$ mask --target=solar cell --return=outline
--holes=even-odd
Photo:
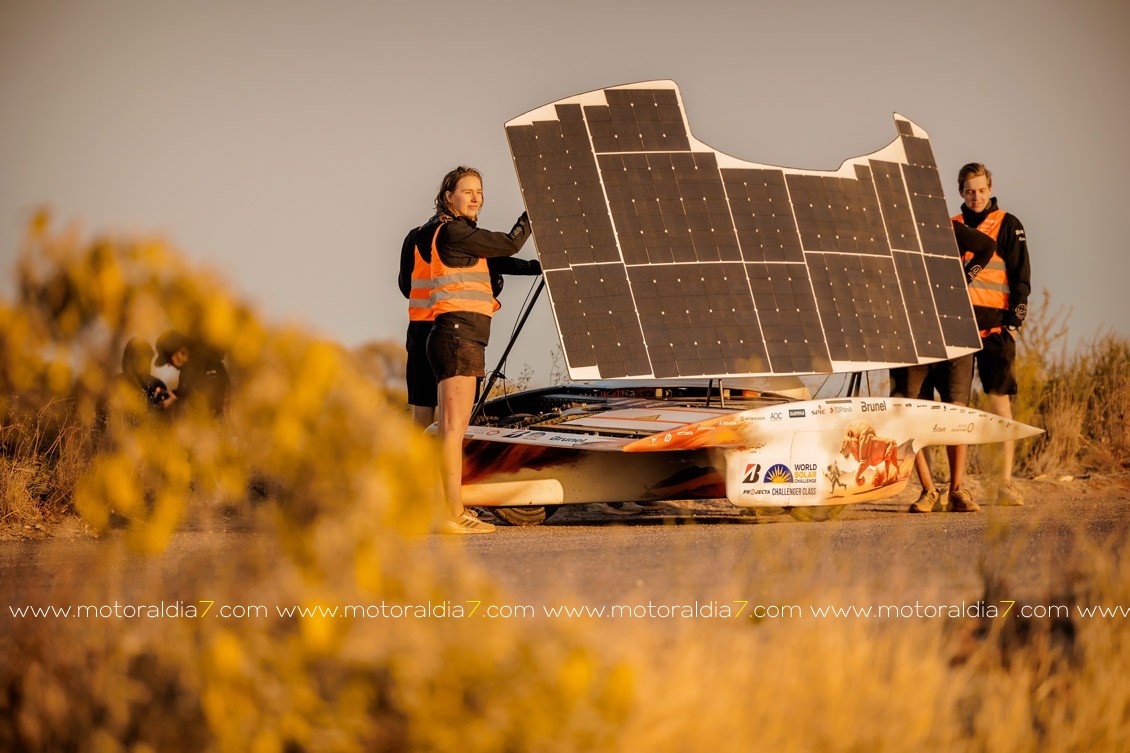
[[[822,373],[926,362],[969,353],[980,344],[929,138],[921,128],[896,114],[896,140],[873,154],[848,160],[838,171],[800,170],[742,161],[704,145],[691,135],[677,86],[668,80],[589,91],[539,108],[507,122],[506,130],[571,378],[684,377]]]

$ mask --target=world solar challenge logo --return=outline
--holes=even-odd
[[[814,484],[814,479],[798,482],[793,473],[787,465],[778,463],[771,466],[766,470],[764,483],[769,485],[766,491],[775,496],[785,495],[792,496],[816,496],[816,485],[807,486],[803,484]]]
[[[765,474],[765,483],[778,484],[788,484],[793,482],[793,476],[788,467],[782,464],[775,464],[768,469]]]

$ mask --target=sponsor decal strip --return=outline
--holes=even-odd
[[[626,438],[527,430],[503,431],[499,434],[497,429],[482,427],[469,427],[466,433],[466,438],[488,441],[546,446],[600,446],[604,448],[611,446],[618,448],[635,440]]]

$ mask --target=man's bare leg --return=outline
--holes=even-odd
[[[915,469],[919,480],[923,490],[929,491],[934,489],[927,451],[927,448],[924,448],[916,454],[915,463]]]
[[[988,408],[991,413],[1007,419],[1012,419],[1011,402],[1010,396],[987,394]],[[1001,480],[1003,485],[1009,485],[1012,480],[1012,469],[1015,451],[1015,440],[1009,440],[1002,443],[1003,454],[1002,463],[1002,473]]]
[[[950,472],[949,490],[952,492],[961,487],[964,480],[964,476],[968,451],[968,445],[949,445],[947,448],[947,456]]]

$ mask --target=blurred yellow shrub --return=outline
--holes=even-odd
[[[442,512],[433,449],[385,390],[400,351],[372,344],[356,355],[295,328],[267,326],[214,275],[191,268],[162,240],[110,238],[83,241],[76,230],[53,234],[45,215],[34,221],[19,268],[19,299],[0,307],[0,410],[3,504],[72,506],[96,532],[124,529],[121,539],[153,564],[146,566],[108,542],[79,585],[61,585],[45,594],[33,584],[5,581],[0,589],[7,603],[150,604],[171,599],[201,614],[165,619],[22,619],[0,633],[0,750],[217,750],[221,751],[599,749],[607,746],[624,703],[609,703],[608,677],[621,690],[631,681],[571,632],[552,624],[537,636],[503,625],[484,644],[482,630],[450,619],[384,620],[285,615],[265,607],[483,598],[491,590],[453,547],[422,548],[418,539]],[[115,379],[125,341],[135,335],[151,341],[171,327],[225,354],[232,384],[229,414],[219,421],[205,411],[182,410],[173,420]],[[255,528],[243,555],[189,564],[163,553],[177,529],[203,522],[215,510]],[[264,606],[247,620],[221,620],[204,607],[221,599],[226,603]],[[37,494],[44,475],[57,479],[50,495]]]

